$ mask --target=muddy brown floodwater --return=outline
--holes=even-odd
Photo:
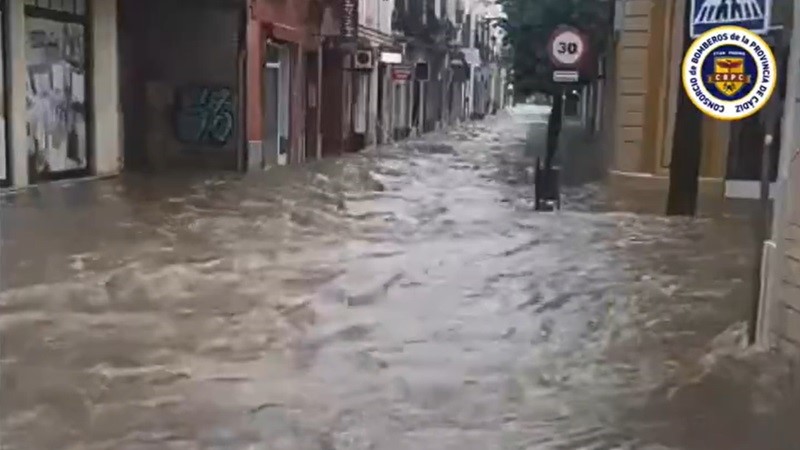
[[[747,214],[688,220],[613,210],[602,181],[574,183],[566,188],[564,210],[556,214],[532,212],[531,148],[539,146],[546,113],[541,107],[523,106],[482,122],[357,155],[243,177],[235,175],[126,176],[115,180],[52,185],[2,197],[0,414],[3,450],[144,449],[396,450],[590,449],[790,450],[800,448],[800,405],[785,364],[773,356],[740,349],[748,307],[751,243]],[[571,157],[570,162],[592,157],[590,145]]]

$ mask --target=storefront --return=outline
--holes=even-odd
[[[781,122],[767,123],[767,107],[754,115],[731,123],[725,174],[725,197],[732,198],[757,199],[760,194],[760,186],[763,142],[766,134],[769,133],[776,137],[770,149],[770,180],[773,190],[778,170],[779,151],[781,144]],[[769,42],[772,50],[775,55],[779,66],[778,73],[786,73],[789,46],[774,46],[776,38],[768,35],[764,38]],[[774,94],[776,99],[784,99],[786,91],[786,77],[778,77],[778,86]],[[774,127],[768,130],[768,126]]]
[[[25,11],[25,48],[27,75],[28,79],[26,84],[28,171],[29,182],[34,183],[45,180],[88,175],[91,156],[87,136],[89,116],[86,98],[91,85],[87,77],[87,13],[86,0],[70,0],[58,2],[43,0],[27,0]]]
[[[404,139],[410,135],[411,126],[410,121],[409,93],[413,78],[413,72],[414,68],[409,64],[399,64],[391,67],[390,78],[391,76],[392,120],[392,137],[395,141]]]
[[[4,184],[19,187],[58,179],[118,173],[121,168],[120,148],[117,55],[117,0],[22,0],[18,1],[2,0],[0,4],[3,65],[0,69],[2,107],[0,111],[0,179]]]
[[[264,0],[253,0],[246,24],[247,39],[246,98],[246,158],[248,170],[263,170],[271,166],[298,163],[321,156],[320,118],[321,110],[326,103],[324,99],[326,84],[335,79],[325,80],[320,71],[322,66],[320,26],[324,10],[322,1],[314,0],[294,0],[290,2],[276,2]],[[342,90],[327,86],[334,94]]]
[[[292,74],[297,71],[297,64],[293,57],[296,53],[295,47],[292,43],[270,40],[266,44],[264,69],[262,75],[262,88],[263,97],[262,102],[264,125],[263,155],[259,155],[261,169],[275,164],[286,165],[289,160],[290,141],[291,111]]]
[[[449,109],[447,112],[447,123],[453,126],[456,122],[465,120],[465,106],[464,104],[466,84],[469,79],[469,67],[465,60],[462,52],[458,51],[450,57],[448,76],[449,82],[447,90],[447,96],[446,103]]]

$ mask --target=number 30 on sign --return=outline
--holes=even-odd
[[[578,66],[586,51],[586,42],[582,33],[578,30],[572,27],[566,26],[559,26],[552,34],[550,38],[548,52],[553,63],[557,66],[563,68],[574,68]]]

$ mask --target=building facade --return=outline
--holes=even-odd
[[[356,57],[354,61],[356,65],[353,80],[353,100],[354,110],[353,131],[364,146],[385,142],[390,139],[393,126],[393,103],[401,99],[395,99],[394,84],[391,75],[392,68],[403,63],[403,48],[392,33],[392,21],[395,5],[394,0],[360,0],[359,15],[359,39]]]
[[[661,194],[666,203],[678,95],[682,87],[679,68],[682,64],[687,1],[666,2],[654,0],[616,0],[616,35],[613,67],[607,68],[613,79],[608,100],[613,103],[611,174],[615,184],[625,187],[632,185]],[[720,203],[724,198],[756,198],[758,194],[759,157],[752,147],[760,147],[765,133],[762,113],[732,124],[705,117],[702,123],[700,181],[700,208]],[[783,65],[788,48],[780,39],[786,7],[791,5],[791,0],[773,0],[773,31],[766,37]]]
[[[795,5],[793,13],[785,16],[793,17],[788,68],[786,73],[787,85],[784,108],[784,114],[775,197],[772,232],[772,239],[766,243],[762,269],[762,291],[760,315],[758,323],[758,342],[766,347],[777,348],[796,357],[800,355],[800,129],[796,125],[800,116],[800,7]]]
[[[0,0],[0,38],[3,57],[0,73],[0,186],[19,187],[63,178],[113,175],[123,171],[223,170],[254,171],[345,152],[431,130],[465,119],[477,100],[486,111],[499,108],[500,68],[493,64],[485,20],[481,24],[482,40],[475,41],[476,26],[465,23],[466,7],[463,0],[75,0]],[[357,5],[357,32],[352,43],[343,37],[346,4]],[[470,64],[462,48],[466,42],[485,52],[471,71],[465,70]],[[485,82],[478,87],[471,78],[477,69]]]
[[[274,165],[284,165],[321,157],[322,151],[320,123],[322,117],[320,88],[322,77],[321,26],[326,4],[317,0],[295,0],[291,2],[277,2],[265,0],[252,0],[251,12],[247,25],[247,138],[248,142],[247,169],[261,169]]]
[[[612,181],[625,188],[632,184],[638,188],[644,188],[662,196],[665,206],[669,180],[669,175],[678,91],[682,89],[679,69],[683,56],[683,36],[685,29],[685,1],[665,2],[650,0],[618,0],[616,4],[614,56],[608,62],[614,66],[606,68],[610,78],[607,100],[612,104],[613,120],[611,127],[611,140],[613,152],[610,156]],[[722,199],[730,125],[705,117],[702,124],[702,157],[700,173],[702,197]]]
[[[245,125],[246,99],[244,77],[247,52],[244,39],[247,21],[245,2],[240,0],[187,2],[179,0],[95,0],[117,3],[117,20],[109,20],[108,27],[117,27],[119,46],[108,50],[118,56],[119,78],[119,110],[121,114],[122,169],[136,171],[165,171],[198,169],[243,170],[245,162]]]
[[[493,65],[498,43],[497,31],[493,26],[492,21],[499,16],[499,10],[480,1],[470,1],[467,5],[467,16],[465,22],[464,32],[462,36],[465,58],[469,68],[469,72],[465,95],[467,104],[466,113],[468,118],[481,118],[491,112],[493,81]]]
[[[0,4],[3,62],[0,72],[3,82],[0,140],[0,183],[17,187],[64,178],[118,173],[121,165],[117,60],[116,0],[80,0],[60,2],[57,7],[48,2],[31,0],[19,1],[3,0]]]

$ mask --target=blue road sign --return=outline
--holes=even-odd
[[[691,4],[692,8],[691,35],[694,38],[711,29],[720,26],[733,25],[746,28],[758,34],[766,34],[769,30],[772,4],[772,0],[692,0]]]

